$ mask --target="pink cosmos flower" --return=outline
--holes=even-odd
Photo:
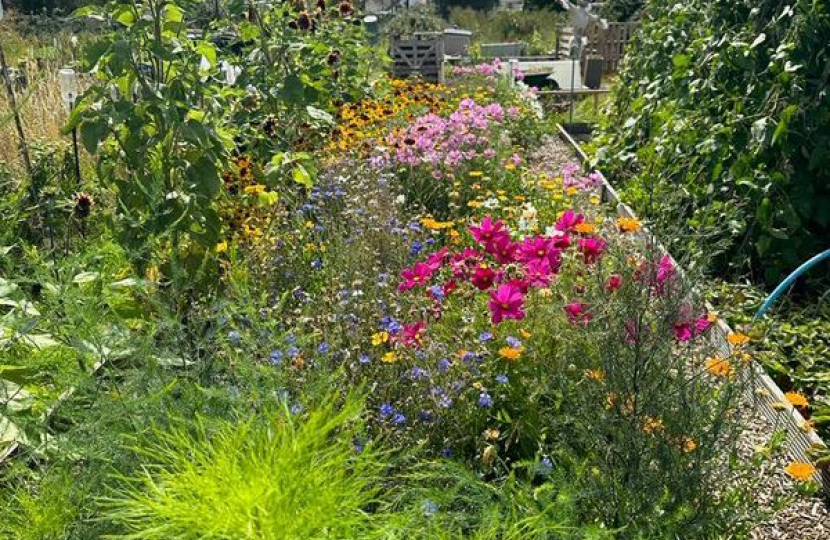
[[[434,271],[428,264],[418,262],[413,267],[402,270],[401,277],[404,281],[398,285],[398,291],[406,291],[418,286],[422,286],[428,283]]]
[[[588,310],[589,306],[585,302],[573,301],[565,305],[564,309],[571,324],[578,325],[587,325],[590,321],[592,317]]]
[[[522,320],[526,315],[522,309],[524,301],[524,296],[519,288],[509,283],[500,285],[497,289],[490,292],[490,300],[488,303],[488,307],[491,312],[491,319],[494,324],[498,324],[506,319]]]
[[[422,320],[409,325],[404,325],[401,334],[401,341],[407,346],[416,348],[420,348],[422,338],[426,330],[425,324]]]
[[[605,249],[605,243],[603,240],[596,237],[583,237],[579,239],[577,249],[583,254],[584,262],[587,264],[591,264],[598,261]]]
[[[621,287],[622,283],[622,276],[618,274],[612,274],[607,278],[605,286],[605,290],[610,293],[616,291]]]
[[[674,275],[676,270],[673,260],[669,255],[664,255],[661,259],[658,266],[656,276],[656,280],[658,284],[662,284]]]
[[[549,285],[553,272],[547,258],[542,259],[535,259],[525,264],[524,278],[531,287],[545,287]]]
[[[528,263],[534,260],[539,260],[548,259],[550,252],[555,249],[552,240],[543,236],[537,235],[532,237],[527,238],[519,244],[517,258],[523,262]]]
[[[484,246],[488,246],[500,239],[507,236],[507,230],[501,220],[493,221],[489,216],[485,216],[478,226],[471,226],[469,230],[477,242]]]
[[[445,247],[440,250],[431,254],[426,260],[425,263],[431,268],[433,272],[441,268],[446,261],[448,257],[449,253],[449,249]]]
[[[491,287],[495,281],[496,273],[491,268],[484,266],[479,266],[474,272],[470,280],[473,285],[478,289],[483,291]]]
[[[493,255],[500,264],[508,264],[515,262],[518,245],[510,240],[509,236],[504,235],[500,237],[494,242],[487,247],[487,251]]]
[[[458,286],[456,280],[449,280],[442,285],[443,293],[445,297],[449,296],[452,292],[456,290]]]
[[[693,336],[692,327],[688,322],[682,322],[674,325],[673,330],[674,330],[675,338],[678,342],[683,342],[691,340]]]
[[[560,231],[567,232],[575,232],[576,225],[584,222],[584,216],[581,214],[577,214],[572,210],[566,210],[555,225],[555,228]]]
[[[562,250],[566,249],[571,246],[571,241],[570,237],[566,232],[556,230],[556,234],[550,237],[553,245],[556,249]]]

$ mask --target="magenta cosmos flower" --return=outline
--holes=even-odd
[[[575,232],[575,226],[584,222],[584,215],[575,213],[573,210],[566,210],[555,225],[555,229],[564,232]]]
[[[496,274],[492,269],[485,265],[480,265],[474,272],[470,281],[476,288],[483,291],[491,287],[496,279]]]
[[[509,236],[505,235],[500,237],[494,242],[487,246],[487,251],[493,255],[500,264],[509,264],[516,261],[516,256],[518,248],[518,245],[510,240]]]
[[[492,315],[492,322],[497,325],[505,319],[521,320],[526,316],[522,309],[524,301],[524,296],[519,288],[509,283],[500,285],[496,290],[491,291],[488,306]]]
[[[589,307],[587,303],[576,301],[572,301],[564,307],[565,312],[571,324],[578,325],[578,324],[587,325],[590,321],[592,317],[588,311]]]
[[[422,286],[428,283],[434,271],[430,265],[424,263],[418,262],[413,267],[402,270],[401,275],[403,282],[399,284],[398,289],[400,291],[410,290],[418,286]]]
[[[508,237],[508,232],[501,220],[494,221],[488,216],[482,219],[481,223],[477,226],[471,226],[469,230],[477,242],[484,246],[488,246],[495,242],[501,238]]]
[[[577,250],[583,254],[584,262],[587,264],[591,264],[597,262],[605,249],[605,242],[601,239],[594,237],[585,237],[578,240]]]

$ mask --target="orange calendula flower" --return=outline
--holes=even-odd
[[[812,464],[805,462],[800,462],[796,461],[791,463],[785,467],[785,472],[794,479],[798,481],[809,481],[816,472],[816,468]]]
[[[796,407],[806,407],[810,405],[807,399],[803,394],[796,392],[788,392],[784,394],[786,400],[792,405]]]
[[[624,217],[620,217],[617,221],[618,228],[621,232],[626,233],[636,232],[642,228],[641,223],[635,218]]]
[[[596,232],[596,226],[592,224],[587,222],[582,222],[584,223],[579,223],[575,225],[574,229],[575,229],[577,233],[584,234],[592,234]]]
[[[524,349],[520,347],[509,347],[505,346],[499,350],[499,355],[504,358],[510,361],[514,361],[520,358],[522,354]]]
[[[745,345],[750,341],[750,337],[744,334],[731,332],[727,335],[727,339],[730,344],[735,347],[739,347]]]
[[[734,368],[729,360],[714,356],[706,359],[705,364],[706,369],[710,374],[721,377],[731,377],[734,373]]]

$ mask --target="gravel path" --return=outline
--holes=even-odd
[[[784,471],[784,467],[793,460],[782,450],[765,462],[759,471],[758,488],[755,492],[755,503],[761,512],[772,512],[777,502],[786,497],[792,498],[783,507],[753,529],[749,536],[750,540],[830,540],[830,506],[819,497],[795,497],[795,483]],[[738,441],[738,453],[746,461],[751,460],[757,449],[767,445],[777,429],[775,425],[747,403],[743,412],[745,428]],[[572,148],[558,137],[546,137],[537,149],[531,153],[531,166],[553,174],[559,172],[564,165],[577,161]]]

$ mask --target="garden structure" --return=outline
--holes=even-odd
[[[632,211],[618,167],[592,166],[592,144],[580,145],[547,115],[515,63],[496,59],[443,66],[442,34],[392,40],[389,64],[380,64],[359,13],[351,2],[208,4],[147,0],[84,6],[72,18],[105,21],[58,65],[66,91],[71,72],[85,75],[49,140],[49,105],[33,112],[32,103],[62,104],[57,77],[40,72],[1,105],[21,122],[2,131],[0,265],[0,540],[399,539],[551,540],[778,539],[822,540],[830,535],[825,448],[812,416],[815,405],[801,388],[781,389],[765,370],[761,325],[730,324],[728,307],[711,295],[705,236]],[[704,250],[678,249],[677,237],[693,238]],[[416,75],[428,59],[433,81]],[[218,15],[198,29],[205,8]],[[217,45],[213,33],[232,37]]]

